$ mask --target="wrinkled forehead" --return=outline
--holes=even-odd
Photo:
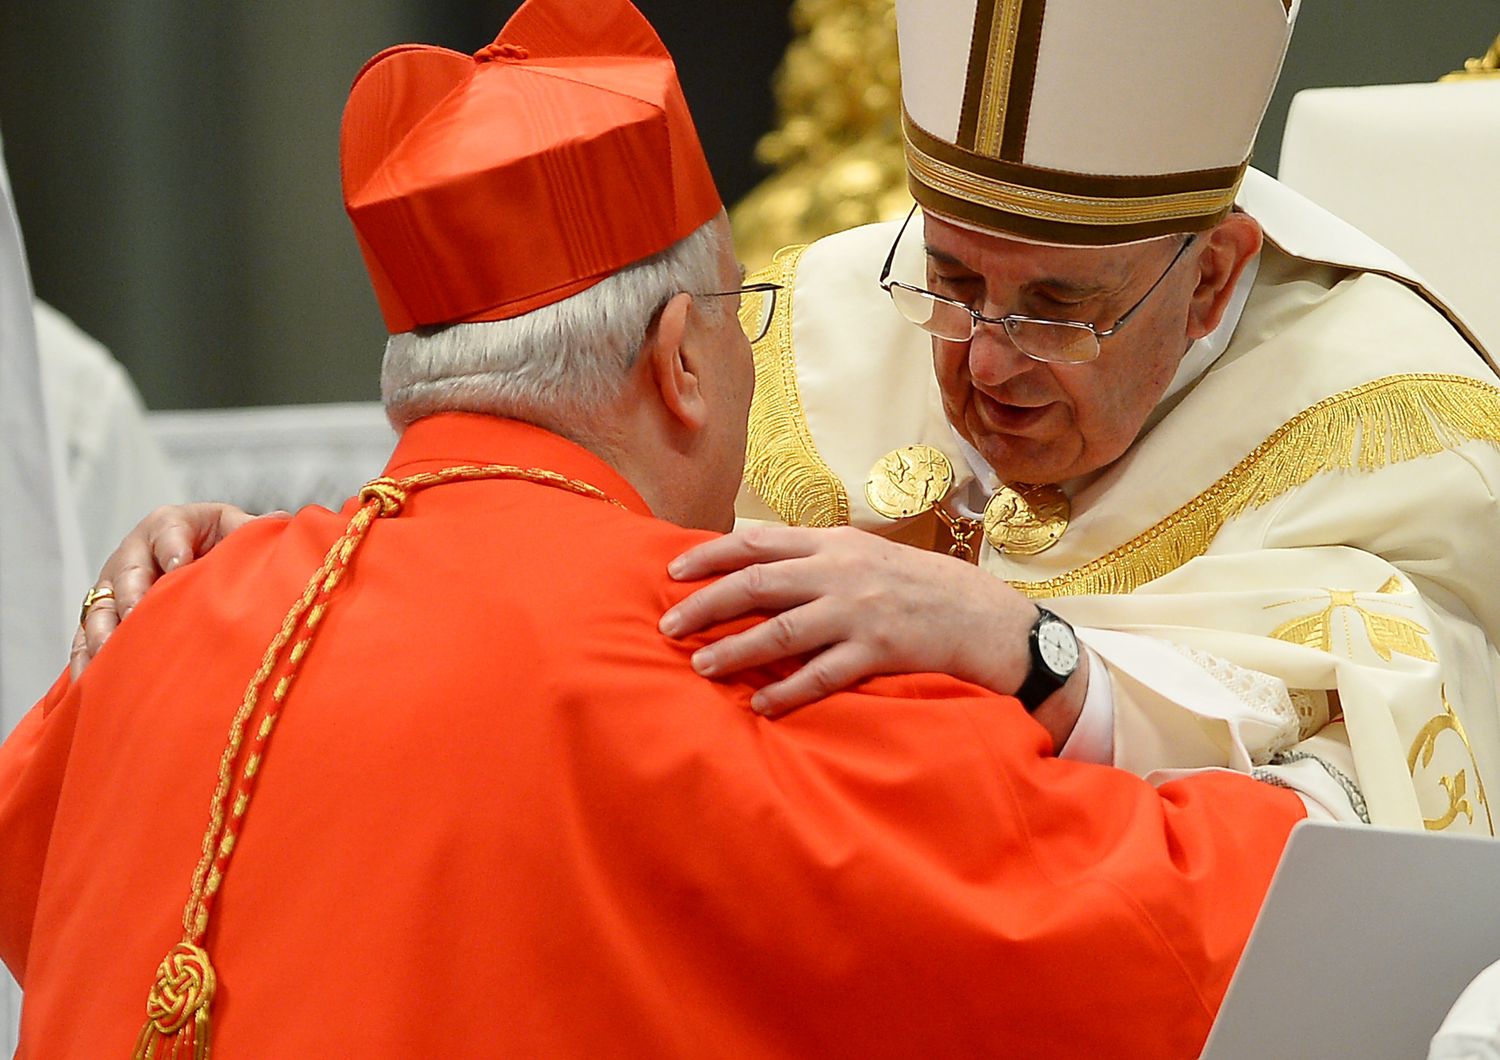
[[[929,212],[922,219],[922,236],[930,265],[966,270],[1000,283],[1017,284],[1040,279],[1064,279],[1090,284],[1109,285],[1121,281],[1180,241],[1176,235],[1108,246],[1074,246],[1033,241],[980,228]]]

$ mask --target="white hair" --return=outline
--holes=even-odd
[[[384,356],[381,387],[388,418],[398,430],[421,417],[442,411],[469,411],[549,424],[579,423],[618,396],[656,312],[677,292],[708,293],[721,289],[721,235],[712,220],[662,252],[635,263],[575,295],[511,319],[419,329],[390,336]]]

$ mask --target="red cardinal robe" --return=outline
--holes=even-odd
[[[545,469],[593,484],[625,508],[534,482],[505,480],[443,484],[412,496],[401,516],[376,522],[339,588],[276,727],[206,941],[219,978],[211,1034],[213,1060],[352,1057],[1168,1057],[1197,1055],[1301,802],[1292,794],[1237,775],[1207,774],[1157,787],[1114,769],[1056,760],[1044,732],[1014,701],[938,675],[881,678],[773,723],[748,708],[758,678],[710,683],[688,667],[691,649],[657,633],[659,615],[690,589],[667,578],[667,562],[704,536],[655,519],[626,481],[590,453],[534,427],[475,415],[439,415],[409,427],[389,466],[391,476],[489,461]],[[0,955],[25,986],[21,1057],[129,1057],[159,961],[177,939],[231,717],[283,616],[355,509],[340,514],[310,507],[291,519],[253,522],[201,561],[163,579],[77,683],[60,682],[0,750]]]

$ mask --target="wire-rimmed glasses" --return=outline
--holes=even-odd
[[[1001,326],[1012,344],[1023,354],[1037,361],[1076,364],[1092,361],[1099,356],[1101,341],[1118,333],[1154,293],[1197,237],[1189,234],[1166,268],[1135,304],[1122,314],[1111,327],[1101,330],[1086,322],[1048,319],[1017,314],[989,318],[961,302],[890,278],[897,248],[917,208],[915,204],[902,225],[886,259],[878,281],[904,318],[933,335],[951,342],[969,342],[980,324]]]
[[[767,333],[775,313],[776,295],[783,287],[778,283],[758,282],[744,285],[734,290],[719,292],[709,292],[698,297],[725,297],[738,295],[741,299],[738,311],[738,319],[747,338],[753,343],[759,342]]]

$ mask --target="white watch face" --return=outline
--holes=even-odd
[[[1047,666],[1055,673],[1062,675],[1071,675],[1076,668],[1079,658],[1079,647],[1075,636],[1067,624],[1059,620],[1043,622],[1037,633],[1037,642],[1039,653]]]

